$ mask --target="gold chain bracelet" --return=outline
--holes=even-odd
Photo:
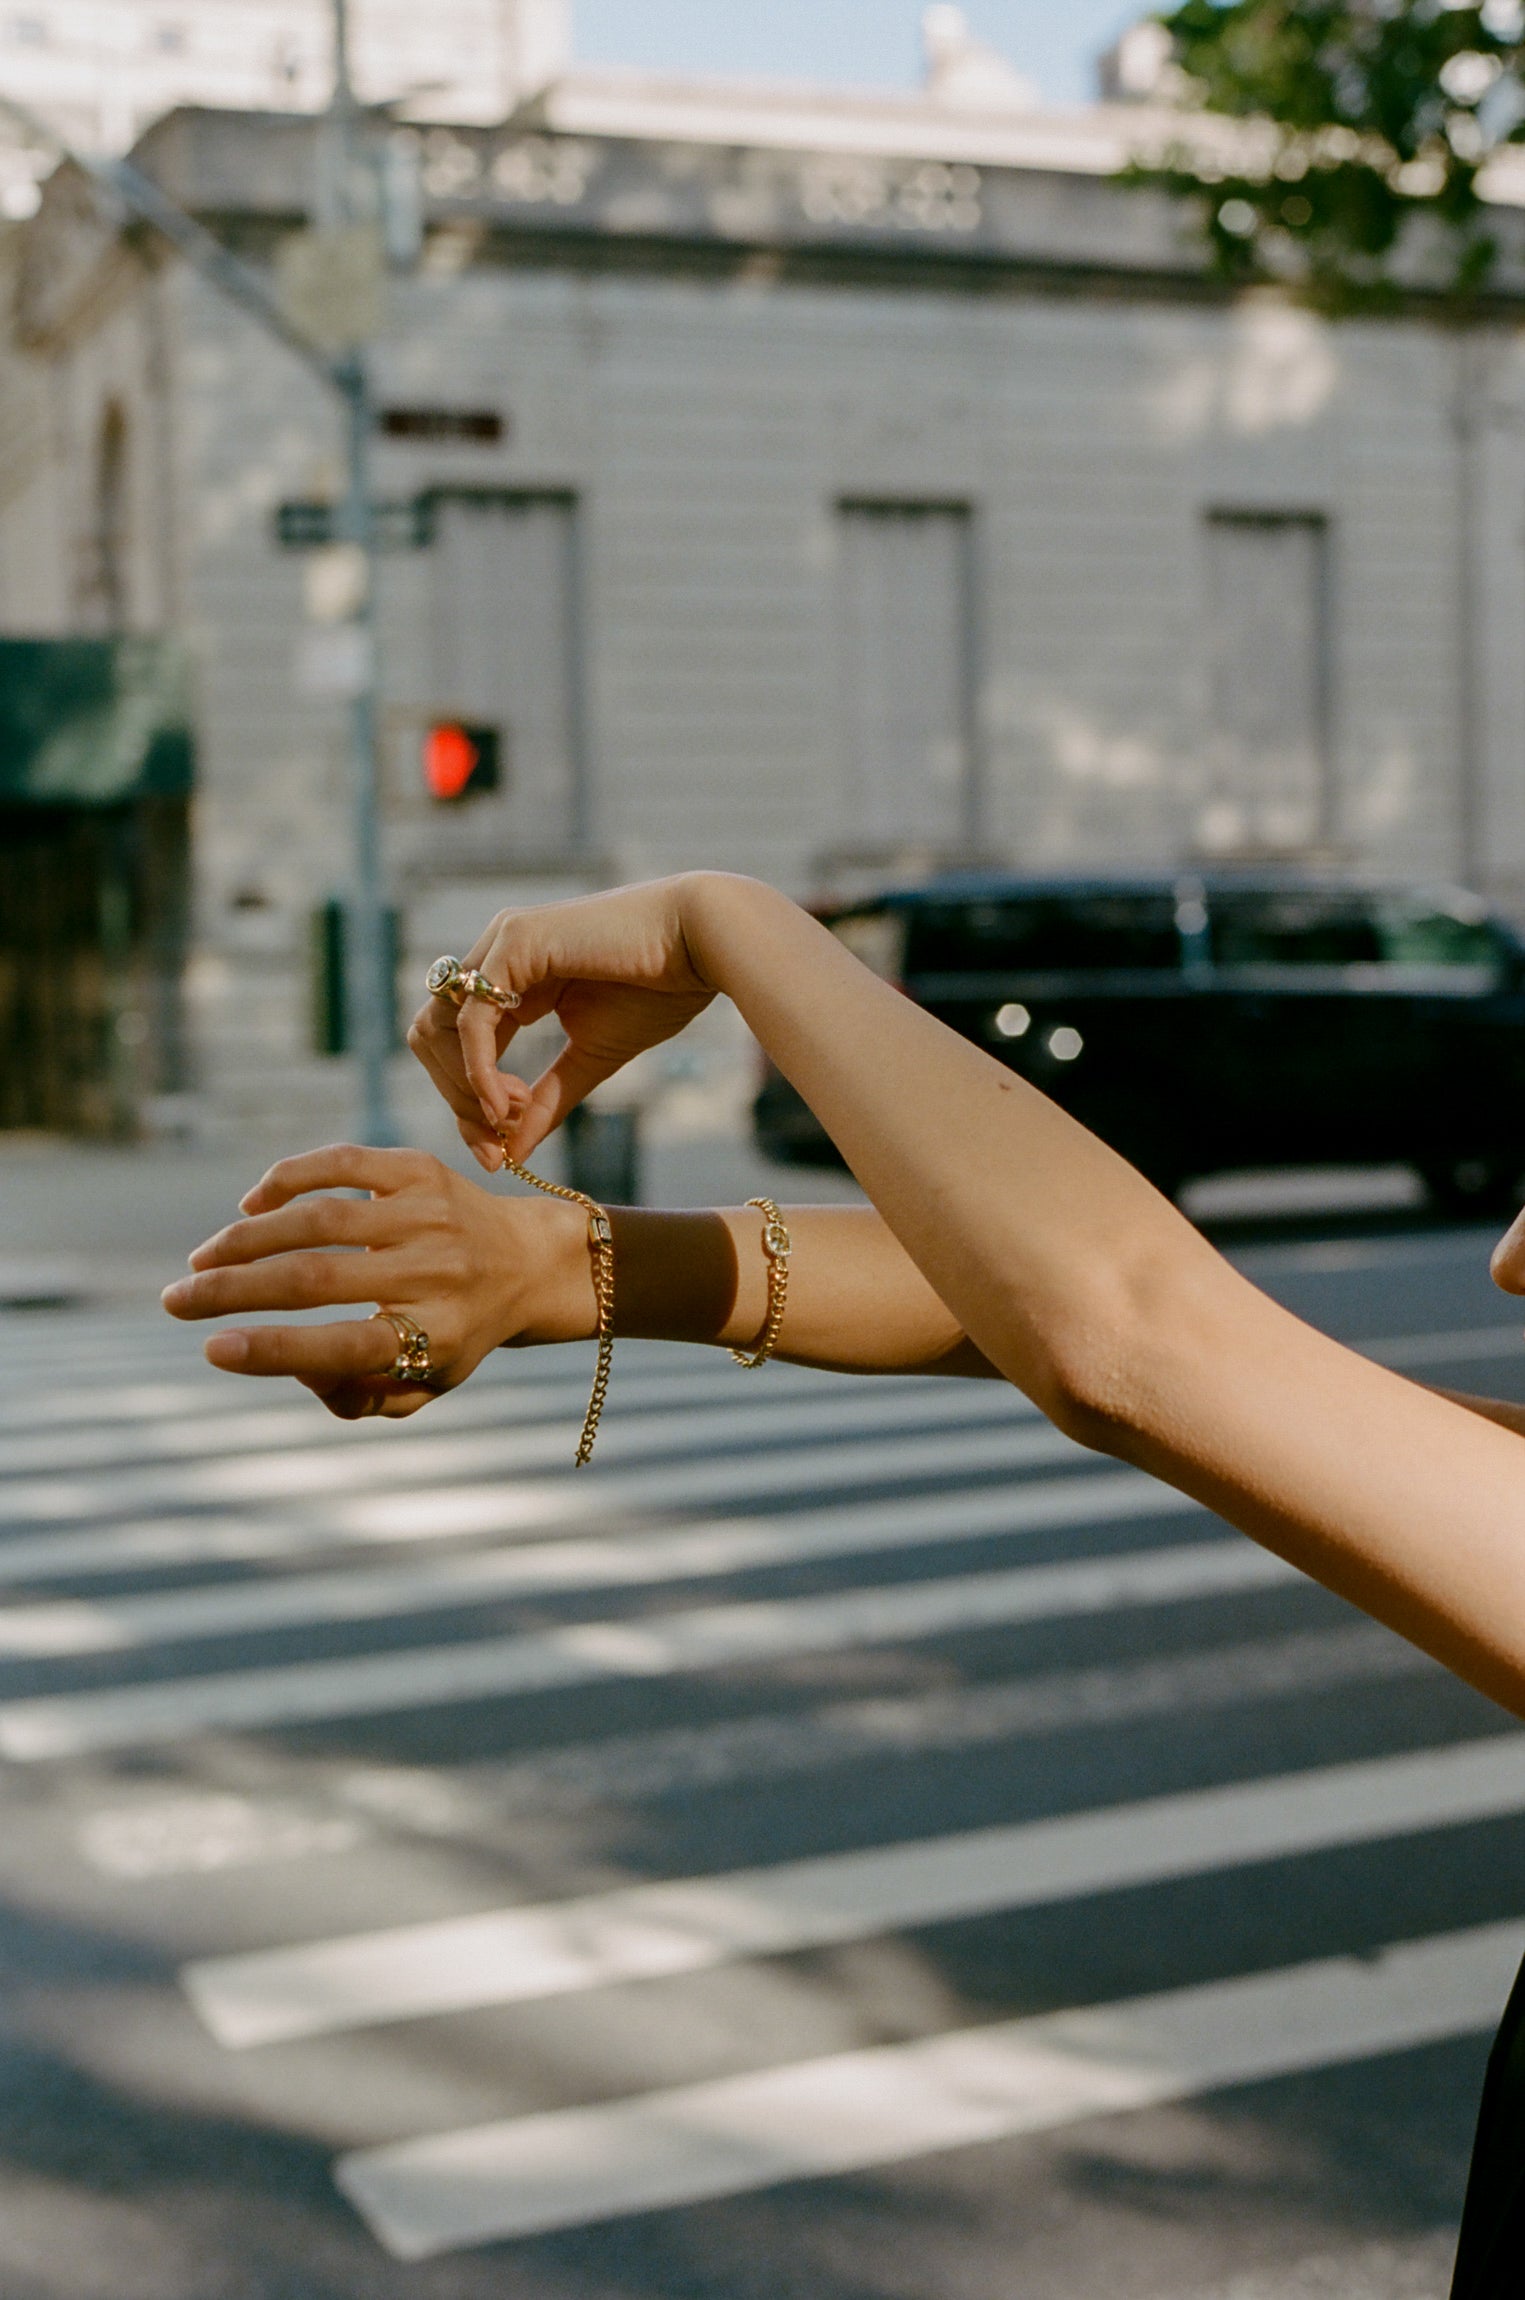
[[[588,1216],[588,1237],[596,1305],[598,1354],[593,1381],[574,1464],[582,1467],[590,1460],[607,1394],[612,1369],[614,1301],[614,1259],[612,1227],[606,1209],[583,1191],[545,1180],[512,1158],[500,1133],[506,1170],[523,1182],[548,1195],[579,1205]]]
[[[751,1350],[732,1348],[731,1355],[736,1363],[748,1369],[759,1368],[769,1360],[776,1345],[784,1316],[787,1292],[791,1236],[778,1207],[771,1199],[759,1197],[747,1201],[748,1206],[759,1210],[764,1216],[762,1247],[767,1269],[767,1312],[761,1333]]]

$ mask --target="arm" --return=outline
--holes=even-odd
[[[729,994],[770,1056],[816,1111],[889,1227],[972,1344],[1073,1436],[1156,1472],[1421,1646],[1498,1700],[1525,1713],[1525,1454],[1516,1433],[1365,1361],[1302,1324],[1238,1276],[1138,1174],[1041,1095],[869,974],[821,927],[767,887],[710,874],[498,920],[470,959],[497,981],[547,1000],[568,1029],[567,1049],[534,1086],[502,1078],[495,1063],[513,1034],[470,1003],[457,1019],[425,1011],[414,1038],[485,1162],[492,1162],[497,1128],[523,1157],[576,1100],[665,1027],[651,1018],[715,991]]]
[[[1450,1399],[1454,1403],[1490,1422],[1525,1438],[1525,1405],[1484,1398],[1437,1387],[1434,1394]]]
[[[1234,1271],[1135,1171],[1042,1096],[860,968],[829,934],[767,889],[716,879],[689,881],[681,914],[698,973],[731,996],[771,1056],[817,1112],[890,1227],[974,1345],[1077,1438],[1158,1473],[1432,1653],[1494,1698],[1525,1712],[1525,1453],[1516,1434],[1345,1350],[1279,1308]]]
[[[1298,1322],[1236,1274],[1138,1174],[1033,1089],[869,974],[823,929],[770,888],[710,874],[500,917],[467,959],[524,1000],[516,1017],[431,1001],[412,1037],[484,1166],[500,1163],[499,1137],[522,1160],[593,1086],[725,992],[826,1125],[905,1255],[975,1349],[1081,1442],[1148,1467],[1411,1639],[1495,1698],[1525,1714],[1525,1451],[1514,1431],[1362,1359]],[[518,1025],[554,1009],[568,1037],[564,1052],[532,1086],[497,1069]],[[1505,1243],[1500,1282],[1525,1291],[1525,1243]],[[515,1313],[498,1330],[537,1333],[536,1315]],[[333,1299],[377,1299],[360,1284]]]
[[[244,1199],[245,1215],[192,1254],[192,1275],[165,1290],[165,1307],[187,1320],[380,1301],[408,1311],[428,1334],[447,1389],[465,1379],[490,1349],[589,1338],[597,1325],[584,1217],[577,1208],[544,1199],[493,1197],[418,1153],[338,1147],[279,1163]],[[996,1378],[872,1208],[790,1209],[794,1253],[778,1358],[841,1371],[970,1374]],[[679,1213],[614,1207],[616,1334],[739,1347],[749,1346],[764,1323],[768,1292],[756,1209]],[[390,1384],[381,1377],[396,1348],[392,1329],[367,1319],[313,1326],[232,1328],[212,1338],[207,1357],[227,1371],[301,1378],[345,1419],[382,1409],[393,1419],[419,1409],[438,1391]],[[347,1187],[371,1190],[369,1203],[314,1193]]]
[[[774,1355],[787,1362],[847,1372],[945,1374],[999,1378],[998,1370],[967,1338],[881,1218],[872,1208],[789,1208],[785,1212],[793,1243],[785,1319]],[[616,1258],[616,1333],[746,1348],[762,1330],[767,1306],[766,1275],[755,1208],[694,1214],[611,1209]]]

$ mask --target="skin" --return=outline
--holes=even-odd
[[[528,1157],[574,1103],[638,1052],[675,1034],[719,992],[732,997],[755,1036],[828,1127],[872,1207],[791,1211],[794,1251],[780,1356],[857,1371],[938,1371],[1009,1379],[1081,1443],[1151,1470],[1404,1635],[1508,1708],[1525,1714],[1525,1411],[1427,1390],[1344,1349],[1282,1310],[1232,1269],[1152,1186],[1041,1094],[876,979],[815,922],[770,888],[717,874],[699,874],[495,919],[467,960],[523,999],[515,1013],[429,1001],[409,1036],[485,1171]],[[281,1162],[243,1201],[244,1219],[198,1249],[165,1305],[182,1318],[383,1301],[408,1311],[429,1333],[443,1388],[465,1379],[492,1346],[565,1340],[594,1330],[585,1218],[575,1206],[490,1196],[420,1154],[339,1148]],[[617,1330],[699,1342],[747,1343],[763,1324],[765,1290],[755,1211],[672,1215],[616,1213]],[[297,1376],[342,1414],[414,1412],[433,1394],[386,1381],[396,1341],[386,1324],[348,1321],[218,1334],[206,1354],[228,1370]],[[568,1043],[533,1084],[500,1070],[519,1028],[554,1009]],[[1525,1216],[1493,1257],[1500,1286],[1525,1293]],[[338,1188],[370,1190],[369,1201],[313,1195]]]

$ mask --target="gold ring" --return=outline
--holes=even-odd
[[[430,995],[442,998],[460,1009],[468,997],[479,998],[505,1011],[517,1008],[521,1002],[520,995],[494,983],[477,969],[465,967],[458,958],[444,954],[431,965],[426,976],[426,985]]]
[[[398,1342],[398,1352],[391,1364],[384,1371],[383,1378],[399,1382],[428,1385],[437,1377],[432,1363],[429,1338],[426,1332],[404,1312],[381,1307],[373,1315],[373,1322],[384,1321],[391,1325]]]

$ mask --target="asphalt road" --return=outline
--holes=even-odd
[[[121,1304],[0,1313],[0,1950],[6,1985],[0,2080],[0,2293],[10,2300],[1023,2300],[1441,2300],[1488,2031],[1525,1943],[1525,1733],[1439,1671],[1160,1487],[1066,1445],[1010,1394],[980,1385],[851,1382],[625,1345],[595,1468],[572,1479],[584,1355],[508,1360],[404,1430],[340,1429],[301,1396],[240,1390],[202,1365],[195,1336]],[[1518,1314],[1486,1282],[1486,1235],[1391,1224],[1235,1248],[1255,1276],[1299,1311],[1422,1378],[1525,1396]]]

